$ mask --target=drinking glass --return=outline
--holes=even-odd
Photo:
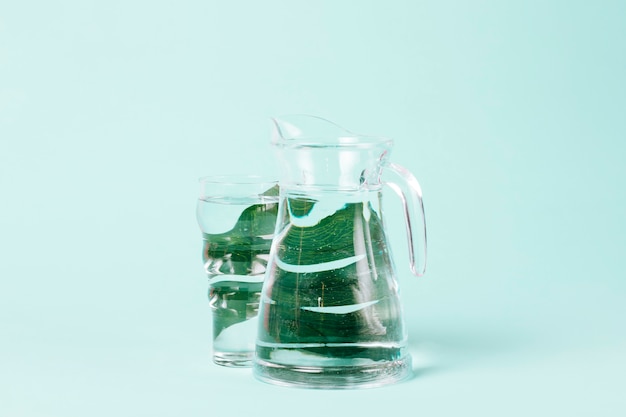
[[[214,362],[219,365],[235,367],[251,367],[254,354],[260,296],[276,222],[278,202],[278,181],[261,176],[221,175],[200,178],[200,194],[197,204],[197,220],[202,233],[203,244],[202,259],[209,283],[209,303],[211,311],[213,332],[212,357]]]

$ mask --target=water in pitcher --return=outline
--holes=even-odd
[[[378,363],[392,363],[406,357],[406,337],[393,267],[381,219],[380,190],[351,193],[325,192],[301,194],[287,193],[282,198],[278,218],[279,225],[273,245],[266,284],[262,298],[262,314],[257,341],[257,362],[274,367],[309,367],[312,372],[330,367],[360,367]]]

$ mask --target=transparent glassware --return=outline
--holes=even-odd
[[[420,277],[425,271],[426,253],[426,231],[420,185],[409,171],[388,161],[392,141],[385,138],[356,135],[324,119],[305,115],[274,119],[273,147],[282,168],[277,223],[261,297],[254,374],[260,380],[274,384],[318,388],[342,388],[378,386],[403,380],[411,375],[411,358],[407,350],[407,334],[404,323],[395,272],[384,225],[382,199],[385,185],[400,196],[404,209],[409,247],[411,272]]]
[[[209,280],[209,303],[211,311],[213,332],[212,357],[215,364],[233,367],[250,367],[252,363],[257,325],[260,294],[267,263],[276,220],[278,197],[277,181],[257,176],[232,175],[204,177],[200,179],[200,194],[196,209],[197,220],[202,233],[202,261]]]

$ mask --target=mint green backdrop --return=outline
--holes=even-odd
[[[99,416],[388,415],[392,413],[428,416],[623,416],[626,412],[623,388],[626,383],[625,183],[626,125],[626,3],[618,1],[198,1],[23,1],[0,3],[0,414],[4,416]],[[390,228],[415,366],[415,378],[399,385],[364,391],[311,391],[273,387],[253,380],[248,370],[221,369],[209,362],[209,315],[195,214],[196,177],[221,172],[262,172],[276,169],[269,145],[269,116],[295,112],[321,115],[358,132],[386,135],[395,139],[393,160],[415,172],[424,190],[430,247],[427,277],[417,280],[408,273],[403,227],[398,208],[389,207]]]

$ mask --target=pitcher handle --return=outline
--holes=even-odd
[[[426,266],[426,253],[427,245],[425,216],[421,188],[417,180],[411,172],[402,166],[392,163],[388,163],[384,166],[386,171],[394,173],[400,181],[396,182],[384,181],[384,184],[390,187],[402,199],[408,241],[409,257],[409,262],[411,271],[414,275],[419,277],[424,275]]]

